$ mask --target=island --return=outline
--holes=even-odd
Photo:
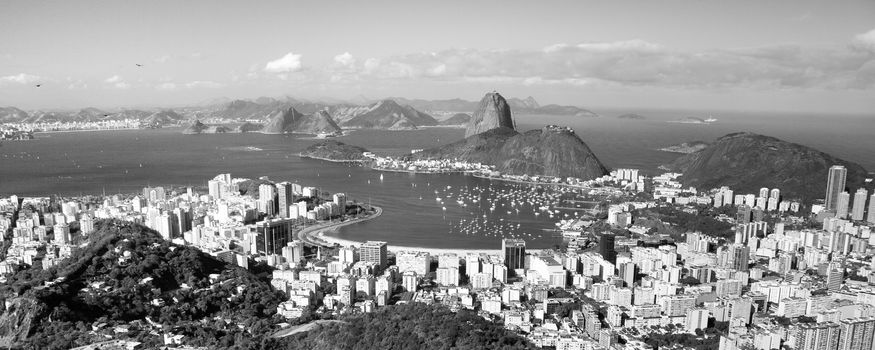
[[[332,140],[325,140],[311,145],[299,154],[300,157],[317,159],[335,162],[353,162],[362,163],[372,159],[365,156],[368,150],[358,146],[350,145],[340,142]]]
[[[692,141],[688,142],[684,142],[682,143],[664,147],[659,149],[660,151],[676,153],[688,154],[696,152],[706,148],[709,144],[703,141]]]

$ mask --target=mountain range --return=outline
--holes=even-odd
[[[432,100],[393,98],[361,103],[354,103],[339,101],[312,101],[287,97],[279,98],[262,97],[252,100],[238,100],[218,99],[205,101],[203,105],[170,109],[156,109],[142,110],[134,109],[106,110],[90,107],[77,110],[27,111],[14,107],[0,107],[0,123],[39,122],[89,122],[130,119],[139,120],[151,126],[182,125],[191,123],[196,119],[213,123],[234,121],[264,124],[279,111],[294,108],[305,115],[327,110],[337,125],[344,128],[413,129],[423,126],[444,125],[459,125],[465,122],[458,119],[449,120],[460,112],[469,113],[477,108],[479,102],[459,99],[443,100]],[[557,115],[595,117],[596,113],[579,107],[552,105],[541,106],[532,96],[524,99],[515,98],[507,99],[507,104],[519,115]]]

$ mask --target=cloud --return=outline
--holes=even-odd
[[[220,88],[225,86],[224,84],[212,81],[192,81],[185,84],[186,88],[212,88],[210,89]]]
[[[104,80],[104,82],[112,84],[113,83],[117,83],[122,81],[122,78],[118,75],[114,75]]]
[[[856,48],[864,50],[875,53],[875,29],[870,30],[870,31],[856,35],[853,40],[851,45]]]
[[[337,55],[333,58],[334,62],[342,66],[348,67],[352,67],[355,63],[356,61],[354,57],[348,52],[343,52],[345,53]]]
[[[334,81],[346,80],[381,79],[434,79],[444,81],[485,82],[504,82],[528,85],[561,84],[572,86],[645,86],[691,89],[706,88],[755,88],[778,89],[798,88],[863,89],[875,87],[875,76],[871,73],[875,62],[875,30],[856,36],[851,47],[817,48],[792,45],[774,45],[770,46],[685,52],[642,40],[551,45],[541,49],[519,50],[496,50],[454,49],[431,53],[417,53],[365,60],[363,65],[351,71],[345,67],[331,66],[328,76]]]
[[[156,86],[156,89],[161,90],[174,90],[178,87],[177,86],[175,83],[169,82],[164,82],[166,83],[162,83]]]
[[[154,59],[155,62],[160,63],[164,63],[168,62],[171,58],[171,56],[169,55],[164,55]]]
[[[25,73],[18,73],[20,74],[0,77],[0,83],[10,83],[27,84],[36,82],[43,79],[39,76],[33,75]]]
[[[123,82],[118,82],[113,85],[113,86],[119,89],[127,89],[131,87],[131,85],[127,83]]]
[[[301,62],[302,55],[297,55],[291,52],[282,57],[269,62],[265,65],[264,70],[268,72],[275,73],[287,73],[294,72],[298,71],[302,69],[302,60]]]

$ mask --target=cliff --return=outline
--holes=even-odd
[[[472,115],[469,123],[467,127],[465,136],[468,137],[498,128],[507,128],[514,129],[515,125],[512,116],[511,108],[505,99],[499,93],[493,92],[485,95],[481,100],[477,108]]]

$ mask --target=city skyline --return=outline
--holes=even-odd
[[[869,113],[875,105],[870,98],[875,80],[875,24],[875,4],[859,0],[838,5],[809,1],[702,3],[556,2],[553,7],[521,2],[445,3],[441,5],[379,2],[366,4],[300,3],[219,4],[158,2],[145,5],[96,2],[10,2],[0,4],[0,91],[4,104],[28,109],[191,105],[220,98],[248,98],[289,95],[300,98],[355,101],[396,96],[423,99],[474,98],[484,91],[501,90],[509,96],[533,96],[541,102],[596,108],[657,108],[852,113]]]

